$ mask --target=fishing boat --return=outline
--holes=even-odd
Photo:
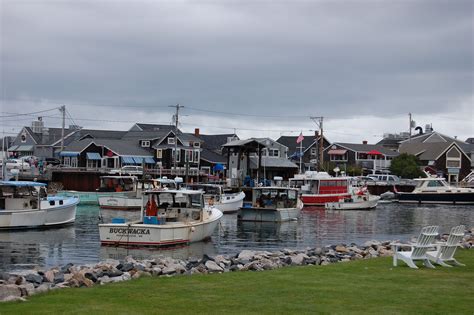
[[[474,204],[474,189],[470,188],[460,188],[452,186],[443,178],[433,177],[425,178],[414,179],[416,186],[413,192],[396,192],[400,203],[416,203],[420,204],[424,203],[441,204]]]
[[[142,206],[142,192],[147,190],[163,188],[164,189],[176,189],[177,187],[176,182],[173,180],[165,178],[158,179],[154,179],[134,180],[133,182],[134,188],[126,192],[120,194],[116,194],[104,195],[98,197],[99,207],[103,209],[124,210],[140,210]]]
[[[114,218],[111,223],[99,224],[99,232],[101,244],[106,245],[147,246],[162,246],[186,244],[201,241],[209,238],[217,226],[223,214],[218,208],[205,206],[202,191],[182,190],[150,190],[143,193],[140,221],[128,222],[120,218]]]
[[[80,200],[76,197],[47,197],[46,190],[44,183],[26,181],[0,181],[0,229],[13,229],[42,228],[69,224],[75,222],[76,207]]]
[[[243,206],[243,201],[245,197],[245,192],[229,193],[224,190],[222,185],[214,184],[189,184],[186,188],[193,190],[201,190],[204,192],[204,196],[205,204],[209,206],[213,206],[217,208],[224,213],[229,213],[236,212],[239,208]]]
[[[346,198],[342,199],[337,202],[329,202],[324,205],[327,210],[367,210],[374,209],[377,205],[380,198],[379,196],[371,195],[365,187],[361,188],[355,189],[353,193],[350,198]]]
[[[299,188],[304,206],[324,206],[328,202],[338,202],[339,200],[351,197],[351,179],[347,177],[332,177],[326,172],[320,172],[308,171],[304,174],[295,175],[295,178],[290,178],[290,187]]]
[[[298,196],[298,190],[286,187],[260,187],[252,189],[252,204],[249,206],[241,207],[238,211],[237,216],[238,220],[245,221],[274,222],[280,222],[293,220],[297,219],[303,206],[303,205]]]

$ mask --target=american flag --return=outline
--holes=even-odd
[[[296,141],[297,144],[301,143],[304,139],[303,134],[302,136],[302,132],[301,132]]]

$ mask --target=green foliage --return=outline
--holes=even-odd
[[[390,168],[391,173],[403,178],[407,178],[411,179],[420,177],[424,177],[424,173],[420,169],[420,161],[416,156],[405,153],[402,153],[397,157],[392,160]]]
[[[354,176],[362,176],[363,172],[362,168],[356,165],[351,165],[347,167],[347,175]]]
[[[357,314],[473,314],[473,303],[472,294],[474,279],[474,250],[458,250],[455,257],[467,267],[442,268],[430,269],[419,263],[420,269],[410,269],[400,261],[398,267],[392,267],[392,258],[388,257],[319,266],[289,267],[271,271],[255,272],[237,272],[207,275],[179,276],[168,278],[146,278],[90,288],[70,289],[62,289],[28,298],[28,302],[1,303],[0,314],[184,314],[311,314],[318,313]]]

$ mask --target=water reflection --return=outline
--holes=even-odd
[[[285,248],[298,249],[333,244],[353,242],[359,244],[371,239],[384,240],[407,240],[411,237],[418,234],[422,226],[431,225],[439,225],[442,233],[448,232],[452,226],[463,224],[469,227],[474,221],[474,206],[456,206],[426,205],[419,206],[395,204],[381,204],[373,211],[326,211],[320,208],[305,208],[297,222],[269,223],[238,222],[235,214],[224,215],[218,228],[212,236],[212,242],[201,242],[178,248],[154,249],[130,249],[118,247],[100,247],[97,223],[102,222],[110,222],[113,217],[123,217],[129,220],[139,219],[139,212],[133,211],[100,210],[94,206],[78,206],[76,221],[74,225],[56,229],[17,231],[0,231],[0,271],[48,266],[61,265],[71,262],[75,264],[93,263],[108,258],[121,259],[128,255],[140,258],[163,255],[177,258],[200,257],[204,254],[213,255],[221,253],[235,253],[243,249],[274,250]]]

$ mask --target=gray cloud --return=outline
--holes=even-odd
[[[356,116],[385,117],[404,117],[409,111],[423,116],[428,111],[434,114],[425,118],[433,120],[435,115],[451,115],[458,110],[460,121],[473,120],[472,103],[474,80],[473,69],[473,1],[314,1],[310,2],[192,1],[171,2],[139,1],[23,1],[1,0],[1,95],[3,109],[14,110],[14,101],[30,99],[33,107],[39,101],[99,104],[144,105],[141,109],[129,110],[126,120],[136,120],[160,109],[150,106],[180,103],[191,107],[227,112],[243,112],[252,114],[299,115],[322,115],[329,118],[350,120]],[[226,125],[239,127],[256,121],[235,116]],[[74,105],[70,112],[82,118],[96,116]],[[284,125],[301,127],[301,120],[287,118]],[[169,111],[160,110],[160,121],[169,121]],[[265,125],[282,125],[281,120],[266,119]],[[120,121],[124,110],[108,115]],[[303,125],[309,128],[315,127],[308,119]],[[468,101],[468,109],[460,109]],[[474,132],[472,125],[466,134]]]

